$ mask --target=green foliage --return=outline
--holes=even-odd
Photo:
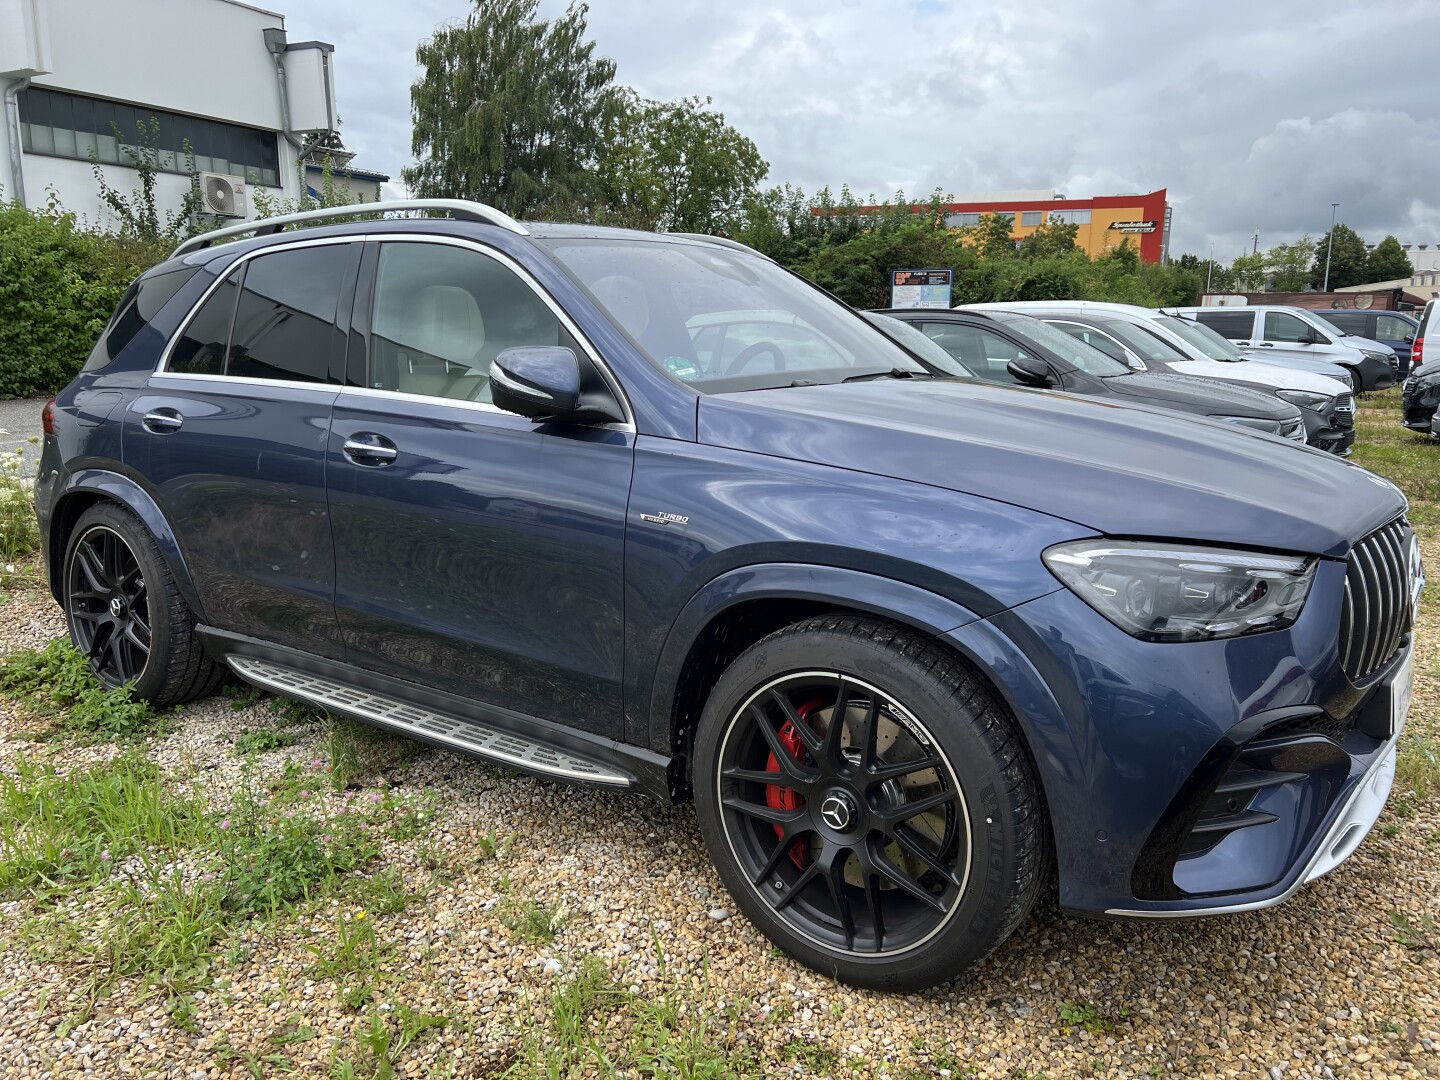
[[[1265,265],[1265,255],[1256,253],[1238,256],[1231,265],[1231,274],[1235,290],[1243,292],[1262,291],[1266,282]]]
[[[1265,265],[1274,277],[1270,284],[1274,292],[1298,292],[1304,290],[1309,280],[1314,251],[1314,240],[1307,234],[1294,243],[1276,245],[1265,252]]]
[[[22,698],[30,709],[38,715],[55,718],[59,729],[84,736],[119,738],[134,737],[154,732],[160,719],[148,703],[133,698],[127,688],[106,689],[94,675],[85,656],[73,648],[67,639],[56,638],[42,650],[18,650],[0,659],[0,691]]]
[[[0,453],[0,587],[7,587],[19,573],[14,563],[38,549],[40,540],[37,521],[28,486],[22,481],[21,472],[24,450],[20,449]]]
[[[1407,737],[1399,752],[1397,762],[1397,780],[1420,800],[1427,800],[1433,792],[1440,791],[1440,741],[1415,734]]]
[[[290,746],[296,742],[296,736],[288,732],[266,728],[247,732],[234,739],[234,751],[237,756],[244,756],[259,752],[265,752]]]
[[[200,217],[204,203],[194,156],[187,141],[184,151],[185,171],[191,181],[178,208],[162,216],[157,202],[156,189],[162,154],[154,145],[159,139],[159,121],[152,115],[148,124],[137,121],[135,143],[129,143],[125,134],[112,124],[112,130],[130,168],[138,174],[140,184],[128,197],[109,185],[93,147],[90,153],[92,170],[100,190],[100,197],[118,221],[120,236],[146,244],[158,244],[169,250],[184,239],[197,234],[207,228]]]
[[[66,212],[52,193],[46,209],[29,210],[15,201],[0,202],[0,338],[0,397],[19,397],[57,390],[76,375],[131,280],[169,251],[163,246],[129,237],[92,233],[79,228],[73,214]]]
[[[1024,238],[1020,251],[1023,257],[1031,259],[1044,259],[1067,255],[1075,251],[1079,227],[1077,223],[1052,218],[1035,229]]]
[[[553,941],[568,919],[569,913],[563,901],[552,910],[538,900],[521,900],[517,897],[511,896],[506,899],[500,916],[502,924],[511,930],[522,940],[547,944]]]
[[[573,4],[554,22],[537,19],[538,0],[479,0],[464,21],[443,26],[417,48],[417,60],[424,73],[411,87],[412,149],[418,164],[403,170],[404,180],[418,195],[480,199],[518,218],[545,202],[585,204],[591,184],[590,168],[601,154],[607,124],[618,106],[614,61],[594,56],[594,43],[585,39],[587,6]]]
[[[1017,254],[1016,242],[1013,236],[1014,218],[1011,214],[989,213],[981,215],[978,225],[960,230],[963,239],[974,246],[984,259],[1010,258]]]
[[[384,976],[382,966],[393,955],[393,949],[381,942],[372,920],[364,909],[342,914],[336,918],[334,942],[317,945],[306,945],[306,949],[316,958],[308,970],[312,976],[334,980],[343,1002],[352,1009],[358,1009],[373,1000]]]
[[[1414,274],[1414,266],[1395,236],[1389,234],[1368,253],[1366,268],[1366,283],[1395,280],[1409,277]]]
[[[1174,263],[1176,268],[1193,274],[1198,283],[1197,294],[1204,291],[1215,292],[1230,292],[1235,290],[1234,278],[1230,269],[1211,259],[1203,259],[1191,253],[1181,255]]]
[[[1337,223],[1333,230],[1334,241],[1332,249],[1329,243],[1331,234],[1327,232],[1314,245],[1314,259],[1308,281],[1316,290],[1325,286],[1328,250],[1328,286],[1330,290],[1368,283],[1369,278],[1368,269],[1368,256],[1363,239],[1352,229],[1343,223]]]
[[[627,88],[620,91],[600,159],[595,170],[596,190],[592,217],[602,223],[651,230],[711,233],[732,228],[742,216],[745,203],[755,196],[768,167],[752,141],[724,122],[724,115],[709,109],[710,99],[688,98],[669,103],[643,99]],[[561,216],[541,207],[542,216]]]

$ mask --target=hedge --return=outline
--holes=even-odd
[[[158,245],[109,234],[90,232],[78,227],[74,215],[54,208],[32,211],[12,200],[0,203],[0,398],[28,396],[56,391],[70,381],[80,369],[130,281],[165,254]]]

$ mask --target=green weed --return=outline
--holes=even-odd
[[[1407,737],[1400,747],[1397,759],[1396,779],[1418,799],[1423,801],[1429,798],[1433,792],[1440,790],[1440,742],[1417,734]]]
[[[502,905],[500,916],[501,922],[523,940],[542,943],[552,943],[568,918],[567,905],[562,901],[552,910],[537,900],[521,900],[517,897],[508,897]]]
[[[297,742],[296,736],[288,732],[271,729],[259,729],[243,733],[234,740],[234,751],[237,756],[244,756],[259,752],[266,752],[291,746]]]
[[[148,703],[133,699],[128,689],[107,690],[93,674],[87,658],[63,638],[57,638],[41,650],[18,650],[0,659],[0,691],[20,699],[35,715],[54,718],[57,729],[87,736],[132,737],[156,732],[159,718]]]

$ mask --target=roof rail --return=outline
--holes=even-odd
[[[403,211],[447,211],[455,219],[493,224],[519,235],[530,235],[528,229],[508,215],[486,204],[468,200],[448,199],[413,199],[372,202],[325,208],[248,221],[207,232],[185,240],[172,252],[172,257],[208,247],[217,240],[252,232],[259,236],[275,234],[294,224]]]
[[[729,238],[707,234],[690,232],[672,232],[665,235],[675,236],[703,242],[707,242],[756,255],[773,262],[774,260],[755,249],[747,245]]]

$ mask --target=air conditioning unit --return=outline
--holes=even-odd
[[[199,180],[205,211],[216,216],[244,218],[248,216],[248,210],[245,181],[243,177],[214,173],[200,173]]]

